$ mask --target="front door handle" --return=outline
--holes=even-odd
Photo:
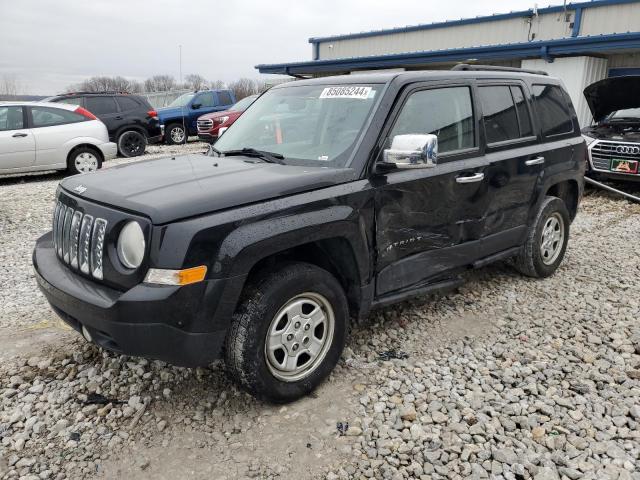
[[[25,133],[14,133],[12,136],[14,138],[25,137],[29,134]]]
[[[530,166],[544,164],[545,160],[545,158],[541,156],[542,157],[538,157],[525,161],[525,165]]]
[[[121,116],[116,116],[115,119],[117,120],[121,120],[124,118]]]
[[[460,176],[456,177],[456,182],[462,184],[478,182],[483,180],[484,178],[484,173],[476,173],[476,174],[469,176]]]

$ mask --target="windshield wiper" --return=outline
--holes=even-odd
[[[283,160],[284,156],[278,153],[259,150],[252,148],[244,148],[242,149],[225,151],[220,153],[225,156],[245,156],[255,158],[259,158],[264,161],[268,163],[284,164]]]

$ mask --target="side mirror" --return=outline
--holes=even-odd
[[[393,138],[390,148],[383,151],[383,164],[396,167],[401,169],[410,168],[424,168],[433,167],[437,164],[438,146],[438,136],[431,134],[408,134],[404,135],[398,135]]]
[[[201,104],[199,103],[195,103],[193,104],[192,105],[192,109],[196,110],[201,108]]]

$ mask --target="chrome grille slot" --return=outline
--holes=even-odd
[[[59,259],[69,266],[95,278],[103,279],[103,260],[105,235],[108,222],[102,218],[95,218],[91,215],[84,215],[81,211],[71,208],[58,200],[53,215],[53,236],[54,248]]]
[[[589,147],[589,152],[593,168],[596,170],[609,171],[611,166],[611,159],[640,161],[640,144],[636,143],[620,142],[597,140]]]
[[[213,121],[209,119],[204,119],[206,120],[198,120],[197,122],[198,130],[210,130],[213,126]]]

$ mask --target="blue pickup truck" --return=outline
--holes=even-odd
[[[197,119],[202,115],[213,112],[226,110],[237,102],[232,90],[206,90],[201,91],[185,93],[172,102],[169,106],[156,110],[161,125],[164,129],[164,139],[167,144],[176,144],[185,143],[189,135],[197,135]]]

